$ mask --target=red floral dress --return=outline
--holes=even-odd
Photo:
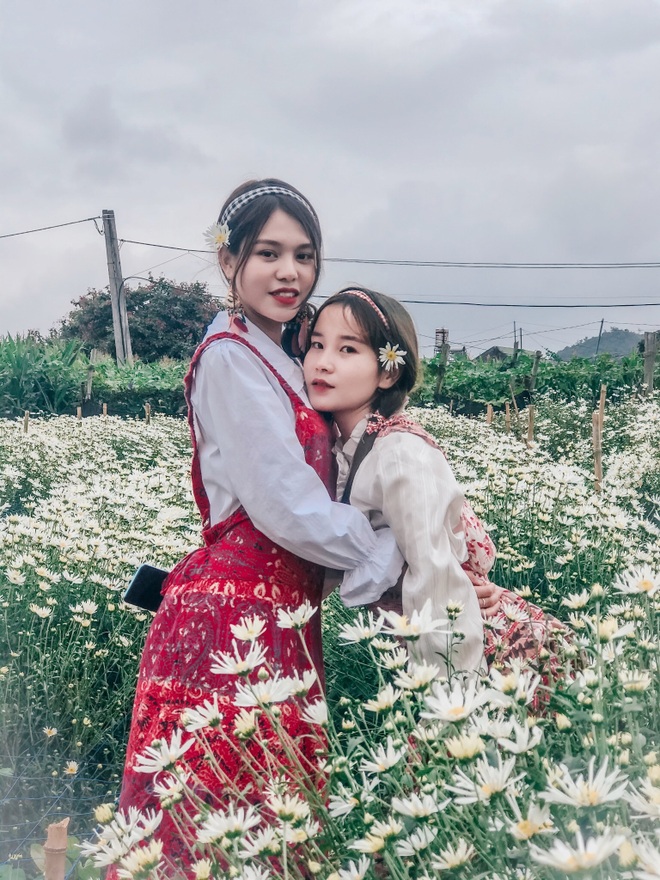
[[[513,660],[525,660],[549,675],[553,675],[558,671],[557,638],[569,636],[569,629],[554,617],[511,591],[499,587],[501,606],[497,614],[486,619],[484,629],[484,653],[489,666],[508,668]],[[462,567],[475,587],[492,584],[489,575],[497,557],[495,545],[469,503],[465,500],[459,522],[465,536],[468,556]],[[444,454],[434,438],[418,424],[408,417],[400,413],[386,419],[377,413],[369,417],[366,431],[381,437],[397,431],[405,431],[420,437]],[[376,602],[372,607],[385,605],[386,610],[401,609],[400,588],[397,596],[392,589],[385,594],[385,601]]]
[[[153,790],[154,775],[136,771],[136,759],[156,739],[168,740],[180,728],[180,713],[216,698],[224,719],[214,731],[206,727],[202,733],[216,760],[204,760],[205,749],[197,742],[179,760],[191,774],[189,782],[203,800],[218,804],[225,783],[241,790],[249,800],[288,761],[279,737],[262,714],[259,735],[244,743],[234,735],[234,723],[241,710],[233,704],[238,676],[213,674],[211,653],[232,651],[232,625],[255,614],[266,622],[258,642],[267,649],[267,664],[273,673],[301,676],[312,667],[297,631],[278,627],[278,610],[298,608],[305,600],[320,608],[324,569],[287,551],[259,532],[241,506],[225,521],[209,526],[209,503],[202,480],[190,398],[196,364],[207,346],[219,339],[232,339],[248,347],[276,377],[288,396],[295,415],[295,431],[306,459],[333,496],[335,477],[331,430],[321,415],[308,408],[256,348],[236,333],[224,332],[210,337],[195,351],[185,383],[193,448],[192,475],[194,497],[202,517],[204,546],[192,552],[174,567],[163,585],[163,600],[149,630],[139,672],[119,808],[157,808],[160,802]],[[297,745],[298,759],[309,762],[309,773],[313,772],[312,758],[321,743],[315,729],[305,722],[295,701],[282,702],[279,724]],[[156,836],[163,841],[165,858],[179,868],[189,863],[189,849],[183,839],[193,832],[166,812]],[[323,681],[320,609],[305,627],[305,643],[322,686]],[[268,742],[267,751],[257,744],[258,737]],[[248,681],[256,682],[256,671],[249,674]],[[117,877],[113,867],[106,877]],[[240,641],[244,656],[248,644]]]

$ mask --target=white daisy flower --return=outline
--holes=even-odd
[[[257,615],[251,616],[244,616],[240,619],[238,624],[230,624],[230,628],[234,637],[242,641],[255,641],[263,632],[266,625],[266,621]]]
[[[628,781],[624,774],[618,768],[607,775],[608,757],[606,757],[598,771],[594,774],[595,756],[589,762],[587,779],[581,773],[576,780],[572,779],[567,766],[563,764],[559,765],[562,775],[553,782],[552,790],[541,792],[539,797],[550,803],[556,803],[579,807],[597,806],[602,804],[619,800],[624,793],[628,785]]]
[[[383,631],[390,635],[403,638],[410,641],[415,641],[422,635],[434,632],[443,632],[440,628],[449,622],[445,619],[432,619],[431,601],[427,599],[421,610],[414,609],[409,619],[406,614],[399,614],[394,611],[383,611],[383,616],[390,628]]]
[[[269,825],[248,836],[241,843],[242,848],[239,852],[239,856],[244,859],[249,858],[254,858],[264,855],[276,855],[280,853],[282,848],[280,830],[273,825]]]
[[[218,701],[218,694],[214,693],[213,700],[205,700],[203,704],[194,708],[186,709],[181,713],[180,722],[185,729],[190,732],[201,730],[206,727],[215,728],[219,726],[223,718],[223,713],[219,710]]]
[[[339,869],[337,873],[339,880],[364,880],[364,879],[370,868],[372,862],[366,856],[362,856],[359,860],[357,864],[351,860],[345,869]]]
[[[468,777],[462,769],[455,770],[454,779],[455,785],[446,786],[448,790],[453,791],[457,795],[454,799],[457,804],[471,804],[479,802],[489,802],[492,795],[508,790],[525,775],[521,774],[515,777],[511,777],[516,761],[515,756],[503,762],[500,754],[497,754],[497,766],[493,766],[486,760],[482,758],[477,761],[474,770],[475,779]]]
[[[371,751],[369,760],[364,758],[359,768],[366,773],[380,773],[385,772],[395,766],[404,755],[406,751],[403,747],[396,748],[391,737],[388,736],[385,746],[381,745]]]
[[[400,349],[398,344],[392,346],[388,341],[385,347],[379,348],[379,360],[384,369],[388,372],[404,364],[407,351]]]
[[[391,709],[401,696],[401,691],[395,689],[389,682],[377,695],[375,698],[365,701],[364,706],[367,710],[372,711],[377,713]]]
[[[211,673],[222,675],[232,675],[245,676],[266,660],[266,649],[256,641],[251,641],[249,649],[245,657],[241,657],[236,640],[232,640],[233,654],[226,652],[210,653],[210,659],[213,664],[210,668]]]
[[[162,855],[163,842],[159,840],[153,840],[148,845],[134,849],[120,860],[117,874],[124,880],[134,880],[135,877],[148,877],[151,872],[157,867],[160,862]]]
[[[422,712],[422,717],[432,720],[438,720],[448,723],[458,722],[467,718],[476,709],[483,705],[492,701],[495,692],[488,688],[478,689],[477,681],[471,680],[464,689],[460,681],[456,682],[450,690],[449,684],[441,684],[436,682],[433,686],[431,695],[425,697],[425,703],[428,711]]]
[[[370,610],[364,619],[362,612],[359,612],[353,624],[343,624],[339,631],[339,637],[350,643],[358,643],[362,641],[370,641],[375,638],[380,632],[383,626],[383,622],[382,618],[375,619],[373,614]]]
[[[272,678],[254,683],[236,683],[236,696],[234,700],[235,705],[241,707],[259,707],[284,702],[293,695],[293,686],[291,680],[285,678],[281,680],[278,673]]]
[[[299,607],[287,610],[283,609],[278,609],[278,627],[285,629],[292,629],[300,630],[307,624],[317,611],[317,607],[312,606],[306,599]]]
[[[138,772],[147,773],[155,773],[173,769],[176,763],[195,742],[191,737],[187,742],[182,743],[183,730],[177,729],[173,733],[169,743],[162,740],[157,740],[145,749],[145,753],[137,756],[136,764],[134,769]]]
[[[497,743],[504,749],[514,754],[522,754],[536,748],[543,736],[542,730],[536,726],[530,729],[529,725],[521,725],[513,720],[513,732],[515,740],[507,738],[498,738]]]
[[[306,707],[302,714],[302,718],[309,723],[323,727],[327,727],[328,723],[328,711],[326,702],[322,699],[318,699],[316,702]]]
[[[526,816],[523,816],[518,803],[515,798],[507,795],[507,799],[515,815],[515,819],[506,819],[507,831],[517,840],[528,840],[535,835],[556,832],[548,806],[541,806],[532,801],[529,805]]]
[[[660,573],[654,572],[648,565],[640,568],[632,569],[618,578],[614,585],[614,589],[623,594],[654,596],[660,589]]]
[[[532,859],[539,864],[543,864],[567,873],[573,873],[598,866],[616,852],[625,839],[624,835],[618,834],[606,833],[599,837],[592,837],[585,842],[579,828],[576,832],[576,847],[572,847],[562,841],[556,841],[551,849],[546,851],[533,844],[529,848]]]
[[[423,826],[411,834],[407,840],[398,841],[395,846],[396,853],[403,857],[414,857],[420,852],[428,848],[438,834],[438,830],[429,826]]]
[[[428,664],[424,662],[419,663],[411,660],[406,671],[400,671],[395,678],[395,683],[403,689],[415,692],[425,690],[434,681],[439,678],[441,672],[439,666]]]
[[[410,817],[416,819],[425,819],[442,810],[449,803],[448,799],[439,804],[431,795],[425,794],[421,797],[417,794],[413,792],[406,798],[393,797],[391,803],[392,809],[401,815]]]
[[[641,782],[639,790],[632,789],[624,795],[624,796],[635,812],[660,820],[660,788],[654,785],[652,781],[647,778]]]
[[[225,838],[231,839],[243,836],[249,830],[260,823],[260,818],[252,806],[236,808],[231,803],[227,811],[214,811],[203,820],[197,831],[197,840],[201,843],[217,844]]]
[[[227,223],[220,225],[217,222],[210,225],[204,234],[205,241],[210,250],[217,252],[221,247],[229,245],[230,239],[230,230]]]
[[[474,857],[476,853],[474,846],[470,844],[463,838],[459,838],[456,845],[449,845],[436,856],[432,857],[432,864],[435,869],[439,871],[446,870],[451,870],[464,865]]]

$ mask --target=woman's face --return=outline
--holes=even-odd
[[[294,317],[309,295],[315,280],[315,253],[309,238],[300,223],[281,209],[276,209],[265,224],[252,248],[250,255],[237,276],[234,272],[239,258],[223,248],[220,253],[220,262],[226,277],[232,282],[247,317],[276,342],[280,343],[282,324]]]
[[[348,438],[359,421],[371,412],[371,405],[378,390],[389,387],[396,381],[396,376],[385,372],[381,369],[377,356],[348,308],[342,304],[325,306],[317,318],[311,338],[311,346],[304,360],[304,372],[308,396],[313,407],[318,410],[331,413],[344,439]]]

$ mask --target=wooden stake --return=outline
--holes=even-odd
[[[145,418],[146,424],[150,424],[151,420],[151,407],[150,403],[145,403],[144,406],[145,414]]]
[[[507,400],[505,403],[505,424],[506,432],[509,433],[511,432],[511,424],[510,405]]]
[[[69,821],[68,817],[59,822],[51,824],[47,828],[47,839],[44,846],[45,864],[44,880],[64,880],[66,864],[67,842],[67,832]]]
[[[453,399],[454,398],[450,399],[449,408],[449,414],[452,414],[453,408],[453,403],[454,403]]]
[[[528,405],[528,424],[527,443],[530,444],[533,442],[534,436],[534,423],[535,409],[534,405]]]
[[[24,433],[28,433],[29,419],[29,410],[25,410],[24,415],[23,423],[23,427]]]
[[[594,460],[595,482],[594,487],[597,492],[600,492],[603,477],[602,464],[602,440],[600,426],[600,417],[598,411],[594,411],[592,415],[592,436],[594,452]]]
[[[77,408],[77,420],[80,421],[82,420],[82,408],[83,407],[79,406]]]
[[[644,337],[644,383],[646,386],[645,394],[649,395],[653,392],[654,386],[654,371],[657,352],[657,346],[658,338],[656,332],[645,332]]]
[[[599,404],[599,420],[601,435],[602,436],[603,427],[604,421],[604,415],[606,396],[607,385],[601,384]]]
[[[107,403],[103,403],[102,406],[102,413],[104,417],[107,417],[108,412],[107,407]]]
[[[491,425],[493,420],[493,407],[491,403],[487,404],[486,415],[486,423],[487,425]]]

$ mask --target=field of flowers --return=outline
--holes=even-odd
[[[526,670],[498,671],[469,689],[441,682],[436,670],[410,662],[396,637],[411,636],[401,621],[356,619],[331,598],[325,610],[327,705],[284,690],[282,699],[299,701],[330,747],[323,758],[324,796],[300,774],[293,782],[275,778],[258,805],[228,799],[222,809],[200,811],[194,843],[197,877],[317,876],[323,880],[447,875],[480,878],[628,877],[643,880],[660,876],[660,687],[658,674],[660,575],[660,399],[628,400],[605,411],[603,491],[593,491],[590,412],[584,405],[544,400],[538,406],[535,442],[529,449],[502,428],[450,416],[442,409],[420,409],[412,413],[437,436],[473,504],[499,547],[493,579],[542,605],[570,624],[577,634],[561,658],[564,674],[549,686]],[[19,879],[37,872],[29,850],[52,819],[69,814],[76,837],[91,839],[96,806],[101,835],[75,867],[78,877],[89,877],[112,858],[121,858],[128,877],[158,876],[159,846],[150,839],[160,817],[116,817],[110,805],[117,791],[140,650],[150,617],[122,604],[121,592],[141,561],[167,568],[199,542],[189,485],[189,443],[185,421],[161,417],[149,424],[112,418],[32,420],[26,435],[21,421],[0,421],[0,712],[1,877]],[[181,809],[189,794],[176,772],[176,742],[150,756],[163,784],[163,809]],[[189,723],[188,736],[202,737],[214,714],[207,705]],[[272,705],[254,692],[252,706],[276,720]]]

